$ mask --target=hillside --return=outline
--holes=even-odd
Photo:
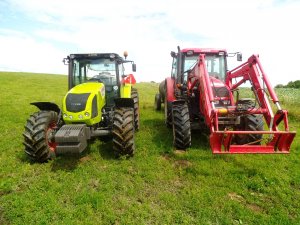
[[[0,112],[2,136],[0,140],[0,224],[300,224],[300,142],[299,131],[300,90],[279,89],[278,94],[283,104],[290,112],[290,128],[298,133],[292,146],[290,155],[212,155],[206,136],[194,132],[192,136],[192,147],[186,152],[173,153],[172,140],[172,132],[164,124],[164,113],[155,111],[153,107],[154,96],[159,85],[154,83],[140,83],[136,85],[140,94],[141,127],[136,136],[136,154],[130,159],[115,159],[111,150],[111,143],[96,141],[82,156],[62,156],[43,164],[32,163],[24,154],[22,146],[24,125],[29,115],[37,110],[30,102],[37,101],[51,101],[60,105],[63,97],[67,90],[67,77],[56,75],[12,73],[0,72]]]

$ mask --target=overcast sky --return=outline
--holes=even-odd
[[[134,60],[138,66],[135,74],[137,81],[159,81],[170,75],[171,65],[170,51],[175,51],[179,44],[181,48],[196,47],[226,48],[230,52],[239,51],[243,53],[243,61],[247,60],[252,54],[259,54],[263,66],[273,85],[281,83],[285,85],[288,81],[300,79],[299,59],[300,49],[300,1],[284,0],[193,0],[128,0],[124,1],[102,0],[0,0],[0,70],[67,74],[67,67],[63,65],[62,59],[71,53],[112,52],[123,54],[124,49],[128,51],[129,55],[128,59]]]

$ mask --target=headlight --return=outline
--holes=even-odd
[[[78,117],[79,119],[83,119],[83,115],[80,114]]]
[[[67,118],[68,115],[65,113],[63,114],[63,118]]]
[[[73,117],[72,114],[71,116],[70,114],[69,119],[71,119],[72,121]]]
[[[85,111],[85,116],[88,117],[90,116],[90,113],[86,112]]]

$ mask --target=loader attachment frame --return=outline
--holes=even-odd
[[[253,55],[244,63],[232,70],[226,73],[225,85],[231,93],[230,96],[232,104],[226,107],[216,107],[216,103],[219,99],[214,94],[212,80],[207,71],[207,67],[205,63],[205,54],[200,54],[198,62],[190,73],[188,80],[190,89],[197,87],[200,93],[199,103],[201,107],[201,112],[205,118],[205,122],[210,130],[210,146],[214,154],[228,154],[267,153],[289,153],[291,144],[296,134],[294,131],[289,131],[288,116],[288,112],[282,109],[277,96],[270,83],[268,78],[261,65],[258,55]],[[237,117],[241,115],[250,115],[248,114],[262,115],[268,127],[268,130],[256,131],[243,130],[229,129],[220,129],[219,119],[225,115],[233,115]],[[251,110],[239,111],[237,106],[232,97],[234,91],[246,81],[249,81],[255,96],[257,104],[256,110]],[[237,136],[250,135],[261,135],[263,140],[245,144],[238,144],[233,140]],[[278,110],[274,114],[271,104],[272,102]],[[280,131],[279,126],[283,122],[284,131]]]

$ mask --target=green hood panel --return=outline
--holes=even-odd
[[[93,82],[89,82],[87,83],[83,83],[76,86],[71,89],[66,95],[63,100],[63,118],[66,124],[77,123],[84,123],[88,125],[93,125],[100,122],[102,115],[101,110],[105,104],[105,87],[103,83]]]
[[[87,83],[83,83],[76,86],[71,89],[70,89],[68,93],[93,93],[95,94],[100,91],[101,92],[102,90],[102,94],[105,95],[105,88],[103,83],[93,82],[89,82]]]

